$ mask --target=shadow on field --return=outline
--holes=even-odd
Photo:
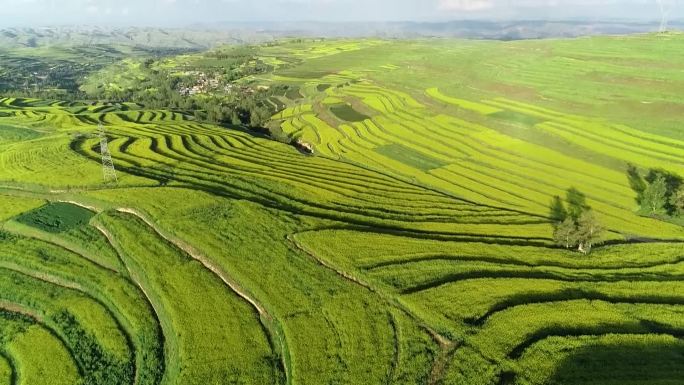
[[[679,340],[673,339],[671,343],[666,342],[654,343],[632,341],[608,346],[604,345],[588,346],[581,347],[574,351],[572,355],[560,362],[554,374],[547,383],[551,385],[598,384],[628,384],[635,385],[680,384],[684,383],[684,344]]]

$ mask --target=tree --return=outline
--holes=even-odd
[[[590,209],[586,202],[586,196],[581,192],[577,189],[573,187],[567,190],[566,197],[567,205],[567,215],[574,220],[578,221],[582,213]]]
[[[667,170],[654,168],[650,169],[644,178],[642,177],[635,165],[628,164],[627,174],[631,188],[637,193],[636,201],[640,204],[641,212],[651,215],[661,215],[680,216],[684,215],[684,179],[678,175]]]
[[[677,192],[682,185],[684,185],[684,180],[678,175],[664,169],[651,169],[645,177],[646,181],[652,184],[661,177],[664,178],[666,188],[664,209],[667,214],[671,215],[675,215],[676,209],[670,204],[672,196]]]
[[[592,210],[589,210],[582,213],[577,223],[576,231],[573,235],[573,239],[576,243],[580,252],[587,254],[591,252],[593,246],[601,241],[601,235],[604,230]]]
[[[590,207],[587,204],[585,195],[575,188],[569,188],[566,194],[567,207],[559,196],[553,197],[550,206],[550,216],[554,223],[554,227],[553,238],[555,243],[569,249],[575,247],[581,252],[587,254],[591,252],[592,247],[600,241],[603,229]]]
[[[681,185],[678,190],[674,192],[670,199],[670,204],[674,210],[674,215],[679,216],[684,216],[684,185]]]
[[[566,220],[568,214],[564,204],[560,196],[554,196],[550,205],[550,218],[555,222],[553,223],[559,224]]]
[[[558,224],[555,228],[553,235],[555,243],[568,249],[577,246],[577,241],[576,237],[577,227],[575,221],[568,217],[563,221]]]
[[[642,209],[652,215],[661,215],[666,213],[666,206],[668,202],[667,195],[668,190],[665,176],[659,174],[648,186],[645,190],[642,201]]]
[[[667,190],[667,194],[670,195],[675,191],[683,184],[684,184],[684,180],[678,175],[664,169],[650,169],[648,173],[645,178],[647,182],[652,184],[657,179],[660,177],[664,178]]]
[[[637,204],[641,205],[643,198],[644,192],[648,186],[636,166],[632,164],[628,164],[627,174],[629,181],[630,186],[637,195],[636,200]]]
[[[590,252],[594,244],[600,242],[600,236],[603,230],[596,217],[592,211],[584,212],[577,223],[576,232],[573,234],[579,251],[586,254]]]
[[[270,118],[272,114],[270,110],[264,107],[259,106],[254,108],[250,116],[250,127],[255,128],[262,127]]]

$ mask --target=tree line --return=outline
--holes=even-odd
[[[267,88],[244,86],[233,84],[235,80],[248,76],[266,72],[270,68],[257,60],[256,51],[253,47],[240,47],[206,53],[194,66],[184,66],[186,70],[201,71],[206,78],[220,79],[219,87],[224,88],[230,85],[232,92],[210,92],[189,96],[181,94],[180,90],[196,83],[198,75],[172,76],[171,71],[155,65],[156,60],[151,58],[142,62],[141,69],[144,74],[143,79],[132,89],[100,89],[90,96],[99,99],[117,102],[135,102],[153,109],[165,109],[191,112],[197,120],[219,124],[241,125],[257,128],[263,127],[273,114],[277,112],[277,108],[269,99],[285,93],[287,86],[278,85]],[[213,62],[206,64],[204,60],[219,60],[219,63]]]
[[[142,104],[148,108],[176,110],[190,113],[199,121],[219,124],[249,126],[255,128],[262,128],[279,107],[270,101],[273,97],[286,94],[287,86],[281,85],[263,88],[232,84],[237,80],[246,76],[265,73],[271,68],[258,59],[258,48],[253,46],[242,46],[216,49],[205,54],[180,69],[192,72],[202,72],[209,78],[220,79],[220,88],[232,87],[231,92],[207,92],[200,95],[183,96],[179,90],[197,83],[197,75],[171,76],[172,70],[154,65],[175,51],[148,52],[157,58],[140,59],[142,78],[132,89],[106,89],[102,87],[91,93],[85,93],[79,88],[85,77],[113,63],[124,56],[103,57],[84,63],[73,61],[53,61],[46,59],[31,59],[8,57],[8,65],[14,70],[7,73],[0,72],[0,92],[16,97],[30,97],[71,101],[95,99],[113,102],[132,102]],[[33,72],[46,73],[46,79],[37,82],[26,80],[34,78]]]
[[[639,169],[633,164],[628,164],[627,175],[630,186],[636,194],[635,200],[639,207],[639,212],[642,214],[657,217],[676,218],[680,218],[684,217],[684,179],[678,175],[666,170],[660,169],[650,169],[643,175]]]
[[[571,188],[566,191],[565,200],[559,196],[554,196],[550,204],[550,218],[553,224],[553,238],[555,243],[568,249],[575,248],[579,251],[586,254],[591,252],[593,246],[600,244],[602,234],[605,230],[588,204],[585,195],[575,188]],[[643,173],[634,164],[628,164],[627,171],[627,177],[631,188],[636,194],[635,200],[639,207],[640,214],[662,219],[684,219],[684,178],[674,173],[664,169],[652,168]]]

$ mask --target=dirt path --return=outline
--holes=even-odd
[[[83,203],[71,200],[56,200],[53,202],[66,203],[78,206],[89,210],[94,212],[98,212],[99,211],[96,207],[84,204]]]
[[[0,309],[10,312],[20,314],[35,320],[42,324],[44,320],[37,312],[34,312],[29,309],[25,308],[24,307],[4,300],[0,300]]]
[[[428,382],[428,385],[436,385],[440,383],[444,376],[444,373],[453,354],[459,345],[454,342],[450,342],[445,344],[440,343],[441,350],[439,354],[435,359],[432,366]]]

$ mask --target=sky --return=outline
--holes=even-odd
[[[343,21],[442,21],[464,19],[541,19],[552,20],[571,18],[661,20],[660,3],[670,19],[684,19],[684,0],[0,0],[0,27],[88,24],[94,25],[185,26],[199,23],[271,21],[285,22],[304,21],[338,22]]]

